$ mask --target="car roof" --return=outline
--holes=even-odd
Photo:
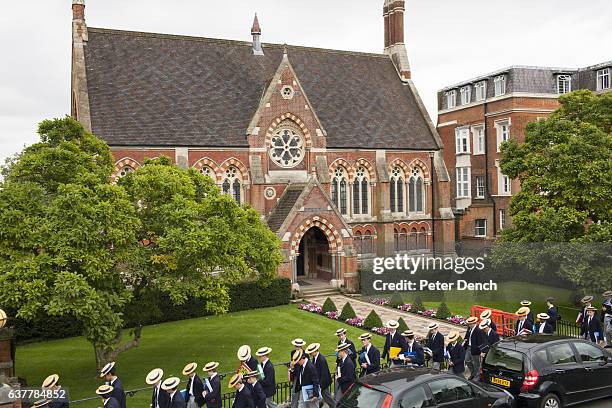
[[[505,348],[514,349],[518,351],[523,350],[529,350],[543,344],[556,341],[573,339],[574,340],[579,340],[575,338],[568,336],[553,334],[532,334],[530,335],[525,335],[515,336],[503,339],[497,343],[497,346]]]
[[[423,367],[407,367],[397,367],[385,369],[373,374],[368,375],[359,379],[359,382],[365,385],[385,391],[394,391],[405,388],[409,385],[416,385],[432,379],[448,377],[452,375],[429,368]]]

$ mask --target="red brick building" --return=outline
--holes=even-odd
[[[579,89],[589,89],[595,92],[610,92],[612,61],[593,66],[578,69],[514,66],[443,88],[438,93],[438,121],[437,128],[445,147],[443,155],[452,181],[452,207],[456,217],[456,240],[468,246],[472,243],[477,247],[496,238],[504,227],[511,223],[508,207],[512,195],[520,190],[519,181],[510,179],[501,172],[499,147],[502,142],[511,138],[523,142],[527,123],[546,117],[559,106],[558,95]]]
[[[249,42],[92,28],[86,26],[83,0],[73,0],[72,115],[110,145],[116,161],[115,179],[139,167],[147,157],[168,156],[180,167],[193,167],[214,179],[222,191],[258,210],[281,240],[285,260],[278,273],[297,281],[302,276],[335,281],[357,291],[357,265],[374,257],[393,255],[397,252],[446,254],[454,252],[454,223],[450,203],[450,180],[441,155],[442,144],[411,80],[403,32],[404,0],[385,0],[384,9],[385,48],[382,54],[364,53],[260,43],[261,28],[256,16],[251,32],[253,40]]]

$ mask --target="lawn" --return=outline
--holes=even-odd
[[[238,364],[236,353],[241,344],[249,344],[253,350],[265,345],[272,348],[271,360],[276,363],[288,360],[291,347],[290,340],[301,336],[308,343],[321,342],[323,354],[333,353],[338,340],[334,333],[340,324],[349,330],[349,338],[356,342],[361,330],[303,311],[299,311],[295,305],[290,305],[180,321],[148,326],[143,329],[141,345],[120,355],[117,360],[118,373],[126,390],[146,387],[144,379],[149,370],[159,366],[165,371],[165,377],[180,375],[185,364],[194,361],[199,364],[198,373],[202,375],[200,368],[208,361],[220,361],[220,372],[236,371]],[[95,375],[95,363],[92,346],[82,337],[65,339],[24,345],[17,348],[16,369],[19,376],[26,379],[29,386],[38,386],[46,376],[52,373],[59,373],[62,383],[69,391],[71,400],[94,396],[94,389],[102,383]],[[149,406],[150,393],[145,391],[128,398],[128,406]],[[276,374],[277,382],[286,380],[287,372],[283,367],[277,367]],[[100,406],[100,401],[96,400],[74,405],[78,407],[93,408]],[[376,344],[383,344],[383,337],[375,339]]]
[[[420,296],[425,307],[437,309],[443,300],[453,314],[468,316],[472,305],[481,305],[509,312],[515,312],[520,306],[520,301],[526,299],[532,301],[532,308],[536,314],[547,310],[546,297],[554,297],[564,319],[572,321],[576,318],[577,309],[575,313],[572,303],[574,294],[571,290],[532,283],[516,282],[498,282],[498,291],[460,291],[456,290],[442,291],[402,292],[405,303],[412,303],[416,296]],[[382,296],[364,296],[366,300],[372,297],[391,297],[390,293]]]

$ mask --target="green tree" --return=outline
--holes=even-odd
[[[356,317],[356,314],[352,306],[349,302],[346,302],[341,311],[341,313],[339,317],[339,320],[345,321],[349,319]]]
[[[379,328],[384,326],[380,317],[375,310],[371,310],[371,311],[366,318],[363,323],[363,326],[369,329],[374,328]]]
[[[404,304],[404,301],[402,296],[401,293],[397,292],[394,292],[390,300],[390,303],[389,303],[391,307],[396,308]]]
[[[403,333],[405,331],[409,329],[409,328],[403,317],[398,318],[398,322],[399,326],[398,326],[397,330],[399,333]]]
[[[452,314],[445,302],[442,302],[438,308],[436,312],[436,317],[440,318],[441,319],[446,319],[452,316]]]
[[[322,310],[323,313],[332,312],[337,312],[337,308],[333,301],[328,296],[325,301],[323,305]]]

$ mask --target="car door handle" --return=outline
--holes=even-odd
[[[565,370],[561,369],[555,369],[555,373],[565,373]]]
[[[591,367],[585,367],[585,370],[591,372],[595,370]]]

